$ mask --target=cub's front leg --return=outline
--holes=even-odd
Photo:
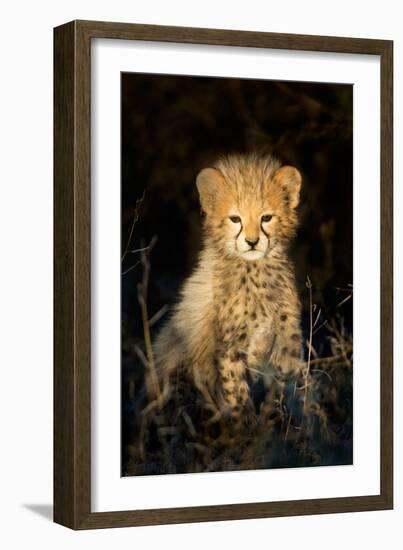
[[[221,389],[223,405],[228,408],[233,413],[239,413],[248,401],[248,386],[246,378],[246,371],[241,352],[235,352],[231,354],[229,352],[218,358],[217,363],[219,374],[219,378],[221,382]]]
[[[279,314],[276,320],[276,338],[271,355],[271,360],[274,365],[280,368],[283,373],[298,373],[302,371],[304,364],[302,358],[302,334],[300,326],[300,318],[294,314],[283,310]]]
[[[301,359],[302,339],[301,330],[299,326],[299,321],[295,316],[282,312],[277,318],[267,322],[257,330],[248,352],[248,365],[253,379],[257,379],[259,375],[264,375],[273,370],[279,374],[293,372],[300,372],[303,367],[303,363]]]
[[[248,381],[248,370],[246,353],[242,350],[232,350],[219,356],[216,361],[216,365],[218,373],[219,387],[219,395],[220,409],[230,418],[233,423],[241,429],[245,428],[250,429],[256,424],[256,415],[255,408],[250,393],[250,389]]]

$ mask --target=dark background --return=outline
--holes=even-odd
[[[314,304],[321,308],[320,323],[339,312],[338,305],[352,289],[352,202],[353,196],[352,173],[353,151],[352,141],[353,87],[348,85],[122,73],[122,254],[129,243],[129,251],[149,243],[154,235],[159,238],[152,252],[148,304],[150,317],[163,306],[172,304],[176,299],[178,289],[194,265],[200,245],[201,217],[195,181],[197,172],[213,163],[220,154],[258,150],[271,153],[284,163],[298,167],[304,179],[299,210],[300,228],[291,251],[295,264],[300,295],[304,306],[303,324],[306,332],[309,295],[305,284],[308,275],[312,283]],[[142,346],[142,326],[137,297],[137,285],[142,275],[137,253],[128,253],[122,263],[122,306],[123,442],[130,440],[133,392],[141,384],[143,368],[133,350],[136,344]],[[351,333],[352,324],[352,299],[342,306],[343,323]],[[315,333],[314,344],[319,352],[326,354],[327,338],[324,329]],[[129,241],[137,200],[145,194],[139,210],[139,218]],[[152,328],[157,331],[164,318]]]

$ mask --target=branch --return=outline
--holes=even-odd
[[[138,284],[138,299],[140,306],[142,318],[144,339],[147,359],[148,374],[151,392],[152,396],[160,403],[161,397],[161,390],[160,388],[153,354],[147,303],[149,282],[150,266],[150,253],[157,241],[157,237],[154,235],[148,247],[143,247],[141,253],[141,263],[143,267],[143,273],[142,282]]]
[[[145,196],[145,191],[144,189],[142,196],[138,199],[136,200],[136,204],[134,210],[133,220],[129,235],[129,237],[123,254],[121,260],[121,262],[123,262],[128,252],[132,252],[129,249],[131,242],[135,225],[137,222],[139,218],[139,212]],[[125,271],[128,272],[129,270]]]

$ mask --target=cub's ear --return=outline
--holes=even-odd
[[[217,195],[219,192],[224,181],[223,176],[219,170],[212,168],[205,168],[197,175],[196,184],[200,197],[200,201],[203,211],[207,214],[211,214],[214,208]]]
[[[274,176],[274,181],[283,188],[289,203],[290,207],[294,209],[298,206],[299,200],[300,191],[302,180],[300,172],[295,168],[291,166],[284,166],[277,170]]]

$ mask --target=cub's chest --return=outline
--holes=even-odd
[[[265,271],[249,271],[245,270],[239,277],[226,281],[218,290],[215,301],[216,325],[218,335],[224,342],[243,339],[250,340],[251,336],[264,327],[272,325],[278,308],[279,294],[277,288],[270,283],[270,279]]]

